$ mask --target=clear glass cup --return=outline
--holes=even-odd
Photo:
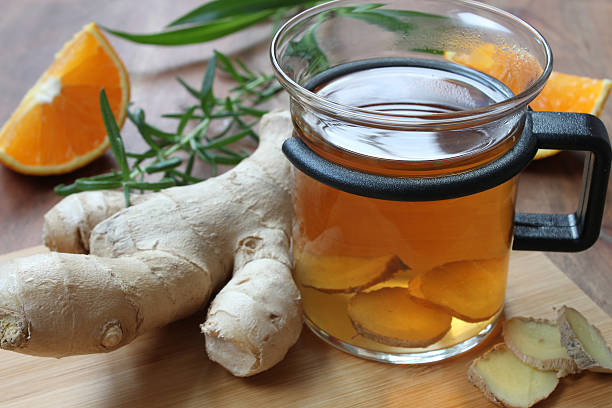
[[[295,172],[294,205],[295,214],[294,239],[295,278],[302,294],[307,325],[322,339],[349,353],[374,360],[410,364],[440,361],[471,349],[493,332],[503,309],[510,250],[514,249],[579,250],[593,243],[599,229],[610,161],[606,130],[591,117],[580,126],[595,143],[575,142],[574,118],[528,113],[527,105],[541,91],[551,71],[552,55],[546,40],[530,25],[503,11],[477,2],[454,0],[402,0],[379,2],[340,0],[317,6],[293,18],[275,35],[270,56],[280,82],[290,94],[295,136],[285,143],[284,151],[299,171]],[[588,183],[581,211],[571,215],[514,214],[517,176],[540,146],[592,150],[585,174],[595,177]],[[569,232],[572,217],[577,229]]]

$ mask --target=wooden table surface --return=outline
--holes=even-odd
[[[156,31],[173,18],[198,5],[203,0],[184,0],[178,3],[159,0],[143,2],[76,0],[3,0],[0,16],[0,99],[0,123],[6,120],[25,93],[51,61],[54,53],[81,27],[89,21],[95,21],[110,27],[136,32]],[[156,118],[162,113],[176,110],[187,103],[190,97],[177,84],[175,78],[179,75],[195,85],[200,78],[213,48],[238,56],[268,71],[266,52],[270,31],[267,26],[250,30],[249,35],[239,34],[208,44],[171,48],[137,45],[110,37],[130,72],[132,83],[132,100],[147,111],[149,118]],[[554,53],[554,69],[562,72],[598,77],[612,77],[612,25],[609,20],[612,15],[612,0],[538,0],[487,0],[490,4],[500,7],[524,19],[541,31],[550,43]],[[104,156],[83,169],[64,176],[48,177],[23,176],[0,166],[0,254],[39,244],[43,214],[60,199],[51,190],[59,183],[68,183],[77,177],[99,173],[115,165],[111,155],[108,151]],[[534,212],[571,212],[576,206],[582,168],[582,154],[565,152],[552,158],[532,163],[521,176],[518,210]],[[612,210],[607,206],[599,241],[587,251],[569,254],[547,253],[548,257],[589,295],[603,310],[612,316],[612,271]],[[123,132],[128,148],[139,146],[136,130],[128,123]],[[612,102],[600,117],[612,131]],[[154,119],[161,127],[173,123]]]
[[[385,364],[354,357],[329,346],[308,330],[304,330],[297,343],[280,363],[266,372],[247,378],[237,378],[206,358],[199,326],[202,320],[201,313],[161,328],[149,331],[129,345],[111,353],[68,357],[60,360],[36,357],[0,350],[0,407],[21,408],[240,408],[249,407],[282,408],[496,408],[468,380],[466,374],[470,362],[493,344],[501,342],[501,335],[492,336],[480,347],[454,359],[428,366],[409,366]],[[512,255],[505,308],[505,317],[523,316],[554,317],[552,307],[566,304],[579,310],[600,329],[608,342],[612,343],[612,318],[600,309],[555,266],[543,254],[536,252],[517,252]],[[584,371],[581,375],[564,377],[551,396],[538,404],[536,408],[610,408],[612,399],[611,375]]]

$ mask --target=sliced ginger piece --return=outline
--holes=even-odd
[[[396,287],[387,287],[375,291],[358,293],[350,299],[348,306],[348,314],[356,331],[363,336],[382,344],[398,347],[425,347],[441,339],[450,330],[452,317],[447,311],[411,296],[408,288]]]
[[[473,361],[468,371],[468,378],[488,399],[502,407],[517,408],[530,407],[549,396],[555,389],[559,381],[554,371],[542,371],[525,364],[519,359],[503,344],[498,344],[482,356]]]
[[[304,286],[328,293],[351,293],[359,291],[391,278],[397,271],[409,269],[396,255],[374,257],[358,257],[323,255],[316,255],[305,252],[296,255],[295,276],[297,281]]]
[[[587,319],[580,313],[571,307],[563,306],[559,311],[557,322],[560,333],[560,342],[574,360],[579,368],[599,372],[612,373],[612,352],[610,349],[599,329],[589,323]]]
[[[449,309],[453,315],[467,322],[479,322],[489,318],[499,311],[503,304],[505,294],[508,257],[486,260],[476,260],[452,262],[435,268],[415,277],[410,283],[411,292],[413,296],[423,298],[435,304]]]
[[[556,371],[559,378],[575,373],[580,371],[575,362],[569,355],[566,349],[561,345],[559,328],[554,321],[522,317],[515,317],[503,322],[503,336],[506,346],[522,361],[528,365],[541,370],[551,370]]]

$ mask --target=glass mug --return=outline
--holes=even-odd
[[[503,309],[510,250],[580,251],[592,245],[599,235],[611,158],[609,141],[603,124],[593,115],[532,112],[527,107],[543,87],[551,71],[552,55],[546,40],[530,25],[499,9],[471,1],[451,0],[399,0],[374,3],[356,0],[338,0],[312,8],[291,19],[276,35],[271,46],[271,59],[279,80],[290,95],[294,135],[283,144],[283,151],[296,168],[293,205],[295,213],[294,237],[295,279],[301,291],[307,325],[320,337],[338,348],[361,357],[400,364],[426,363],[446,359],[475,347],[492,333]],[[572,214],[514,214],[518,174],[531,161],[539,147],[586,151],[582,196],[578,210]],[[470,67],[486,66],[485,73]]]

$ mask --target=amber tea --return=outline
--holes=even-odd
[[[295,278],[301,290],[308,324],[320,335],[347,348],[352,347],[393,356],[447,349],[477,337],[495,322],[503,306],[512,236],[516,185],[514,178],[496,187],[471,195],[447,200],[419,202],[382,200],[351,194],[325,185],[296,170],[294,197],[296,222],[294,234]],[[448,132],[404,132],[390,128],[353,126],[346,122],[313,126],[294,118],[296,134],[316,152],[331,161],[362,171],[393,176],[452,174],[490,161],[507,151],[513,138],[522,129],[498,127],[486,130],[473,126],[455,130],[450,138]],[[390,116],[399,115],[424,116],[476,109],[506,99],[509,91],[503,85],[491,86],[491,79],[483,82],[457,74],[448,62],[449,70],[415,65],[387,65],[353,71],[317,85],[313,90],[319,95],[341,104],[373,110]],[[466,155],[466,146],[472,146],[472,151]]]

